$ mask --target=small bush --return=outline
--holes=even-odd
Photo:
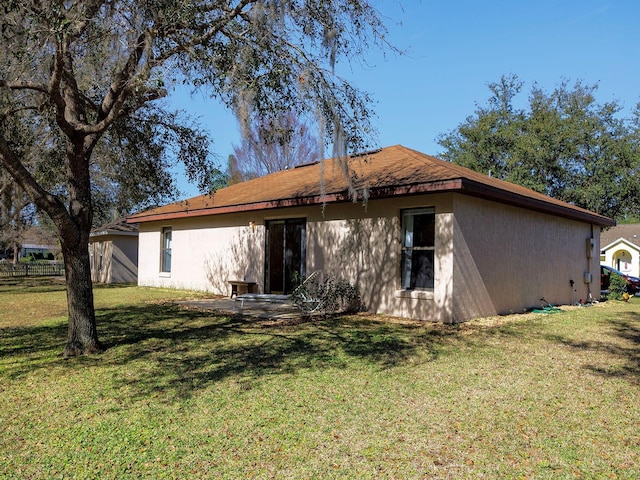
[[[22,263],[32,262],[35,260],[32,254],[33,253],[28,253],[28,254],[20,258],[19,257],[19,262]]]
[[[312,274],[295,289],[291,296],[291,301],[306,314],[318,313],[325,314],[329,314],[341,312],[356,312],[362,309],[360,293],[357,286],[351,284],[345,280],[341,279],[336,279],[330,276],[323,278],[318,274]]]
[[[622,299],[624,293],[627,292],[627,283],[621,275],[611,274],[610,278],[609,293],[608,298],[616,300]]]

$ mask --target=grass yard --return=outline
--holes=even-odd
[[[424,325],[361,315],[295,325],[267,325],[262,322],[178,308],[171,301],[185,296],[184,292],[127,286],[96,288],[95,299],[101,340],[111,347],[102,355],[65,360],[60,357],[66,337],[66,301],[62,284],[32,280],[0,283],[0,478],[50,479],[227,478],[361,479],[464,478],[599,478],[640,479],[640,299],[569,309],[555,315],[531,314],[474,321],[461,326]]]

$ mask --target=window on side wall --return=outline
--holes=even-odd
[[[403,229],[401,264],[401,285],[403,289],[410,290],[433,289],[434,285],[435,213],[434,207],[402,210],[402,231]]]
[[[161,272],[171,272],[171,258],[172,236],[172,231],[171,227],[162,227],[162,237],[161,260]]]

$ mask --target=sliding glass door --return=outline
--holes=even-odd
[[[287,219],[285,220],[274,220],[266,222],[266,236],[265,283],[264,292],[275,294],[288,294],[292,292],[296,285],[294,280],[304,278],[305,274],[306,248],[306,219]]]

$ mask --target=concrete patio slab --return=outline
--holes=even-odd
[[[300,310],[292,304],[288,303],[278,303],[262,301],[246,301],[242,302],[227,298],[210,299],[188,300],[177,302],[180,305],[187,308],[209,311],[231,315],[239,315],[255,318],[277,320],[296,320],[302,317]]]

